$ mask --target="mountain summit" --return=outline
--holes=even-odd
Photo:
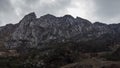
[[[37,18],[34,12],[33,12],[25,16],[24,17],[19,23],[15,24],[8,24],[5,26],[0,27],[0,67],[3,66],[3,68],[15,67],[26,68],[92,68],[96,67],[101,68],[111,68],[115,66],[117,66],[114,68],[119,68],[119,63],[111,62],[114,60],[120,61],[120,24],[112,24],[108,25],[100,22],[91,23],[91,22],[85,19],[78,17],[75,18],[70,15],[66,15],[62,17],[57,17],[50,14],[45,15],[40,17],[41,18]],[[2,62],[5,61],[4,63]],[[115,64],[110,64],[113,63]]]
[[[57,43],[61,43],[70,41],[77,42],[93,40],[101,38],[100,39],[107,41],[108,40],[104,39],[104,35],[106,39],[106,37],[109,36],[109,39],[113,40],[117,38],[115,37],[118,37],[120,32],[120,27],[118,27],[119,24],[114,25],[114,24],[109,25],[97,22],[92,24],[91,22],[85,19],[83,19],[79,17],[75,18],[70,15],[66,15],[62,17],[56,17],[52,15],[48,14],[40,17],[41,18],[36,18],[36,16],[34,12],[32,12],[24,17],[19,23],[11,26],[7,26],[1,27],[1,33],[3,30],[8,31],[6,28],[6,27],[10,28],[14,28],[14,30],[8,30],[12,32],[9,33],[10,36],[7,39],[5,43],[5,46],[10,49],[19,47],[23,46],[22,47],[32,48],[34,47],[41,48],[49,45],[45,43],[52,43],[56,42]],[[18,27],[15,27],[16,26]]]

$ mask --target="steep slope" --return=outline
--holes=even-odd
[[[112,65],[112,67],[117,66],[114,68],[119,68],[120,48],[120,24],[109,24],[111,25],[101,23],[99,22],[92,23],[89,21],[85,19],[78,17],[75,18],[70,15],[66,15],[62,17],[56,17],[52,15],[48,14],[40,17],[41,18],[37,18],[34,12],[27,15],[18,23],[14,25],[13,24],[9,24],[0,28],[0,67],[5,68],[13,67],[13,68],[17,67],[24,68],[61,68],[59,67],[68,68],[70,67],[77,68],[81,67],[85,68],[92,67],[90,68],[97,67],[101,68],[105,67],[110,68]],[[118,62],[114,61],[118,59]],[[7,48],[7,51],[3,51],[6,50]]]
[[[5,26],[0,27],[0,50],[6,49],[5,48],[5,46],[4,46],[6,42],[11,36],[12,34],[15,30],[17,26],[15,23],[15,25],[11,24],[8,24]]]
[[[36,18],[36,17],[35,13],[31,13],[27,15],[19,22],[19,26],[16,29],[12,34],[12,36],[8,41],[6,45],[7,48],[15,48],[23,46],[23,47],[32,48],[34,47],[41,48],[45,47],[48,43],[56,43],[72,41],[75,42],[86,41],[99,39],[107,41],[103,38],[107,35],[108,38],[114,35],[116,31],[115,32],[114,26],[104,24],[97,22],[93,24],[89,21],[81,18],[80,17],[74,18],[72,16],[68,15],[66,15],[62,17],[56,17],[52,15],[48,14],[40,17],[41,18]]]

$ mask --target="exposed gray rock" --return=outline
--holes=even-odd
[[[9,48],[14,48],[21,47],[21,46],[30,48],[37,47],[43,47],[45,43],[56,42],[60,42],[73,41],[78,42],[83,41],[87,41],[93,39],[98,38],[102,36],[107,34],[114,35],[116,32],[116,28],[118,32],[120,29],[119,27],[114,28],[116,27],[113,25],[109,25],[97,22],[93,24],[89,21],[81,18],[79,17],[75,18],[69,15],[66,15],[62,17],[56,17],[52,15],[48,14],[40,17],[41,18],[36,18],[36,17],[35,13],[31,13],[27,15],[17,24],[18,26],[12,34],[11,32],[12,36],[9,39],[7,43],[6,42],[6,47]]]
[[[8,41],[14,31],[17,29],[15,28],[19,25],[14,24],[16,25],[11,24],[7,24],[7,25],[0,27],[0,50],[3,50],[1,51],[5,50],[5,47],[4,44],[5,46],[7,39]]]

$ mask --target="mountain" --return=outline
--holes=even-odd
[[[22,58],[17,57],[17,58],[14,59],[16,63],[16,61],[20,61],[20,65],[23,63],[23,67],[25,65],[31,65],[38,64],[38,67],[45,68],[58,68],[65,65],[81,61],[81,59],[86,59],[86,57],[96,62],[96,60],[90,58],[92,54],[92,57],[96,56],[96,53],[99,54],[99,58],[98,56],[96,57],[100,59],[100,58],[102,54],[102,59],[104,55],[104,59],[108,60],[112,60],[114,58],[113,56],[119,55],[120,48],[119,44],[120,40],[120,24],[106,24],[99,22],[92,23],[89,21],[85,19],[78,17],[75,18],[70,15],[66,15],[62,17],[57,17],[50,14],[45,15],[40,17],[41,18],[37,18],[35,13],[33,12],[23,17],[25,18],[23,18],[19,23],[15,24],[8,24],[5,26],[0,27],[0,51],[5,51],[11,54],[18,52]],[[109,53],[110,52],[109,58],[108,55],[105,53]],[[11,50],[15,50],[17,51],[12,51],[11,53]],[[119,58],[120,58],[120,56],[116,56]],[[32,56],[33,57],[35,58],[33,60]],[[38,57],[37,59],[36,61],[36,57]],[[28,60],[30,63],[28,64]],[[32,58],[32,61],[31,60],[30,58]],[[19,63],[17,64],[18,66],[19,64]],[[79,65],[79,63],[76,64]],[[29,67],[30,66],[26,67],[29,68]],[[24,58],[27,57],[26,59]]]
[[[113,36],[118,36],[120,32],[119,24],[111,24],[109,25],[97,22],[95,23],[91,23],[90,21],[80,18],[81,17],[73,18],[72,16],[68,15],[66,15],[62,17],[56,17],[52,15],[48,14],[40,17],[41,18],[36,18],[36,17],[35,13],[31,13],[27,15],[18,23],[18,24],[10,26],[10,28],[15,28],[7,31],[11,31],[11,33],[9,33],[11,36],[7,41],[5,46],[8,48],[16,48],[20,46],[31,48],[35,47],[40,48],[46,46],[43,44],[47,43],[54,42],[58,43],[63,42],[73,41],[76,42],[92,40],[97,39],[102,39],[104,40],[103,36],[110,38],[109,40],[117,38]],[[24,45],[20,45],[24,43],[26,44]],[[14,26],[18,25],[17,26],[17,27]],[[7,28],[7,26],[4,27]]]
[[[8,24],[5,26],[0,27],[0,50],[4,50],[5,46],[5,43],[10,37],[17,27],[19,25],[15,24],[17,25],[10,24]]]

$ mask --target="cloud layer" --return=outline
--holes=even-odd
[[[58,16],[62,16],[66,14],[70,14],[74,16],[74,17],[78,16],[89,20],[93,22],[98,21],[104,22],[107,23],[119,23],[120,21],[119,16],[120,18],[120,7],[119,9],[120,4],[120,0],[0,0],[0,25],[4,25],[8,23],[15,23],[19,22],[20,18],[21,20],[23,16],[31,12],[36,12],[36,13],[38,17],[46,14],[52,14]]]
[[[95,10],[94,16],[95,14],[97,18],[98,16],[98,20],[106,22],[110,23],[108,22],[113,23],[111,22],[115,23],[119,23],[120,21],[119,16],[120,18],[120,7],[119,9],[120,4],[120,0],[94,0],[94,3],[96,7],[95,6],[96,12]]]

